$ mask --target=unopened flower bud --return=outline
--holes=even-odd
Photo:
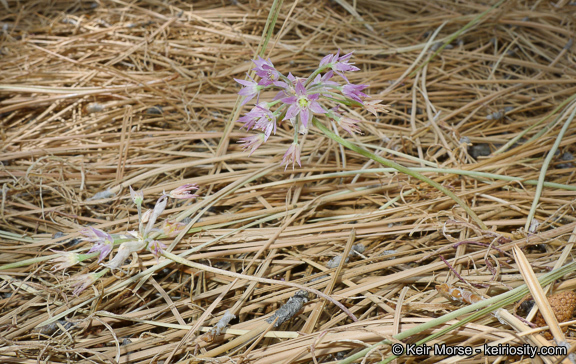
[[[144,196],[142,190],[135,192],[131,186],[129,186],[130,192],[131,197],[135,205],[139,206],[142,204]]]
[[[191,190],[196,190],[199,188],[197,184],[185,184],[169,192],[168,196],[172,198],[179,199],[187,199],[191,198],[198,197],[198,195],[190,193]]]

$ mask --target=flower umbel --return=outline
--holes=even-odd
[[[173,190],[168,194],[164,193],[157,201],[153,210],[148,210],[142,215],[141,210],[144,198],[142,191],[134,191],[130,186],[130,196],[132,200],[138,207],[139,231],[132,231],[122,234],[111,234],[93,227],[87,227],[81,230],[83,240],[93,243],[93,245],[87,254],[79,254],[75,252],[52,251],[58,255],[51,260],[54,270],[62,270],[73,266],[85,260],[99,256],[98,263],[105,268],[93,273],[78,275],[70,279],[73,290],[73,294],[77,296],[83,291],[112,269],[120,269],[126,260],[134,253],[138,253],[145,249],[150,251],[155,257],[157,261],[164,251],[166,245],[155,239],[164,231],[165,235],[171,235],[180,233],[187,226],[183,223],[172,221],[165,221],[161,229],[153,228],[156,221],[166,208],[168,197],[180,199],[198,197],[191,192],[199,189],[197,184],[185,184]],[[115,243],[120,245],[114,257],[105,264],[101,263],[112,251]]]
[[[238,94],[247,97],[243,100],[242,106],[258,95],[255,107],[238,120],[247,130],[258,129],[264,133],[243,138],[238,141],[243,144],[243,149],[252,153],[270,138],[271,134],[276,134],[278,126],[287,121],[284,125],[293,127],[294,139],[292,144],[284,156],[282,164],[301,164],[300,157],[301,146],[299,142],[299,135],[307,134],[314,117],[314,123],[320,120],[320,114],[337,121],[341,128],[351,134],[360,132],[359,121],[345,117],[336,112],[327,110],[336,110],[333,106],[343,105],[348,107],[364,105],[364,98],[369,97],[363,92],[368,86],[363,84],[357,85],[351,84],[346,76],[346,72],[354,72],[360,69],[351,63],[352,51],[340,57],[340,50],[336,53],[325,56],[321,61],[319,67],[306,78],[295,77],[290,72],[286,77],[273,65],[270,59],[266,60],[260,57],[253,61],[254,65],[253,71],[259,78],[258,82],[253,79],[236,81],[245,87]],[[259,101],[260,91],[275,89],[279,91],[271,102]],[[374,113],[378,110],[377,102],[372,102],[365,108]],[[333,79],[334,75],[340,76],[346,83],[338,82]]]

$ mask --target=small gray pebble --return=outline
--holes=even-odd
[[[471,156],[476,159],[481,156],[488,156],[492,153],[491,152],[489,145],[485,143],[479,143],[481,144],[476,144],[468,148],[468,151]]]
[[[163,114],[163,109],[161,105],[156,105],[146,110],[146,114],[151,115],[159,115]]]
[[[125,346],[130,344],[133,342],[128,338],[124,338],[122,341],[121,346]]]
[[[573,168],[573,163],[571,163],[567,161],[571,161],[575,158],[574,157],[571,152],[566,152],[562,154],[562,156],[558,159],[562,161],[568,162],[569,163],[561,163],[557,164],[557,168],[563,169],[572,168]]]

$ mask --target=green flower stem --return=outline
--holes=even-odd
[[[357,108],[362,108],[364,105],[356,101],[352,100],[348,98],[344,98],[342,99],[340,95],[334,94],[340,97],[336,98],[332,97],[327,97],[325,98],[331,101],[339,103],[346,106]]]
[[[383,151],[389,154],[404,158],[417,163],[420,163],[429,167],[439,168],[437,164],[426,160],[393,150],[388,148],[376,146],[368,144],[362,143],[357,143],[358,146],[366,148],[368,150],[372,150],[370,149],[376,150]]]
[[[346,147],[385,166],[393,168],[399,171],[399,172],[407,174],[428,184],[440,191],[452,199],[463,208],[482,230],[487,230],[486,226],[464,201],[463,201],[453,193],[438,183],[409,168],[400,165],[385,158],[376,155],[347,141],[333,133],[314,117],[311,122],[326,135],[333,140]]]
[[[31,243],[36,243],[37,241],[33,238],[29,237],[19,234],[2,230],[0,230],[0,238],[8,239],[13,240]]]
[[[288,84],[291,84],[292,80],[291,82],[287,77],[280,73],[279,75],[279,79],[280,79]],[[280,101],[279,99],[278,101]]]
[[[263,57],[269,41],[272,37],[278,17],[280,13],[283,2],[283,0],[274,0],[269,13],[262,36],[257,52],[261,57]]]
[[[408,196],[415,192],[417,190],[415,189],[411,189],[407,191],[406,191],[392,199],[385,204],[380,207],[379,210],[383,210],[394,204],[403,196]]]
[[[487,15],[491,11],[499,7],[506,0],[500,0],[489,8],[475,17],[468,23],[463,27],[454,33],[447,37],[441,46],[430,56],[428,60],[421,65],[410,74],[409,77],[412,77],[420,70],[430,62],[448,45],[458,37],[470,28],[475,25]]]
[[[293,142],[294,144],[298,144],[298,138],[300,126],[300,115],[298,115],[296,119],[296,121],[294,127],[294,133]]]
[[[563,137],[576,115],[576,106],[572,106],[575,108],[567,119],[563,127],[559,133],[554,144],[545,159],[542,165],[538,181],[536,188],[535,194],[531,208],[529,212],[525,226],[525,230],[528,231],[529,228],[534,217],[539,203],[539,199],[541,195],[543,188],[544,179],[545,179],[549,164],[550,164],[561,142]]]
[[[27,259],[20,261],[12,263],[7,264],[0,266],[0,270],[12,269],[15,268],[32,265],[33,264],[57,258],[60,254],[55,254],[51,255]]]
[[[528,287],[525,284],[512,290],[502,294],[476,303],[462,308],[428,322],[393,336],[397,340],[402,340],[445,323],[458,317],[476,310],[480,310],[461,320],[457,323],[443,329],[438,332],[419,341],[415,344],[420,345],[468,323],[491,312],[513,303],[529,293]],[[550,284],[563,276],[576,270],[576,262],[572,262],[558,269],[541,276],[538,280],[543,287]],[[392,344],[391,340],[384,340],[355,354],[339,362],[339,364],[349,364],[360,358],[364,357],[369,351],[378,346]],[[380,363],[386,363],[398,357],[393,355]]]
[[[511,181],[516,181],[521,182],[528,185],[537,185],[539,181],[535,180],[524,180],[523,178],[496,174],[492,173],[472,171],[453,169],[434,168],[420,167],[412,168],[413,171],[424,172],[447,173],[459,175],[463,175],[475,178],[489,178],[498,180]],[[544,186],[552,188],[564,189],[565,190],[576,191],[576,186],[568,185],[561,184],[552,182],[544,182]],[[373,170],[377,172],[379,170]]]
[[[57,258],[61,255],[59,254],[54,254],[50,255],[33,258],[27,259],[20,261],[12,263],[7,264],[0,266],[0,271],[3,270],[16,268],[26,266],[45,261]],[[81,261],[99,256],[99,252],[92,252],[94,253],[82,254],[78,254],[80,261]],[[115,246],[119,245],[124,242],[132,240],[134,239],[115,239],[114,244]],[[80,249],[80,251],[85,251],[90,249],[85,247],[84,249]],[[115,234],[111,235],[114,237]]]
[[[278,181],[260,185],[259,188],[268,188],[284,184],[311,181],[321,178],[338,178],[346,176],[369,173],[387,173],[396,172],[397,170],[393,168],[371,168],[373,169],[352,170],[316,175],[311,176]],[[538,181],[536,180],[526,180],[520,177],[506,176],[492,173],[453,169],[421,167],[415,167],[410,170],[422,172],[445,173],[468,176],[474,178],[489,178],[498,180],[513,181],[518,181],[530,185],[537,185]],[[576,191],[576,185],[568,185],[550,182],[544,182],[544,186],[546,187],[562,189],[572,191]]]
[[[85,260],[93,258],[98,256],[99,254],[99,252],[92,252],[94,253],[83,254],[79,254],[81,253],[76,254],[77,258],[79,262],[83,262]]]
[[[275,26],[282,8],[283,0],[274,0],[271,7],[256,53],[252,59],[256,59],[256,54],[264,58],[267,46],[274,32]],[[226,153],[230,140],[230,134],[234,125],[234,121],[238,119],[241,109],[240,104],[243,97],[238,95],[233,109],[229,119],[226,123],[216,151],[216,156],[221,156]],[[256,74],[253,70],[248,74],[252,77]],[[248,75],[245,79],[249,79]]]
[[[305,86],[306,86],[312,81],[313,81],[316,76],[327,69],[331,67],[331,64],[328,64],[321,67],[320,67],[311,74],[307,79],[304,85]]]
[[[59,254],[54,254],[45,256],[28,259],[0,266],[0,270],[12,269],[20,267],[27,266],[37,263],[57,258],[61,255]],[[79,261],[81,261],[99,256],[99,252],[94,252],[87,254],[78,254]]]
[[[506,151],[519,140],[532,130],[548,119],[554,115],[561,109],[569,103],[576,99],[576,94],[565,100],[546,116],[542,119],[534,123],[527,128],[520,132],[517,136],[512,139],[499,149],[492,154],[497,155],[502,153]],[[544,128],[537,133],[525,143],[529,143],[538,139],[545,133],[549,131],[556,123],[560,117],[557,117],[554,121]]]

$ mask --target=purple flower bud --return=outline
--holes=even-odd
[[[239,83],[245,87],[238,92],[239,95],[247,97],[242,101],[241,106],[246,104],[256,96],[258,95],[263,86],[258,85],[250,75],[249,77],[251,81],[236,79],[234,80]]]
[[[329,54],[324,57],[323,58],[320,63],[320,67],[324,66],[328,64],[336,62],[338,58],[340,50],[335,54]]]
[[[89,251],[88,253],[97,252],[99,252],[99,257],[98,262],[100,262],[106,258],[110,253],[111,252],[113,247],[113,242],[108,242],[110,243],[98,243],[93,246]]]
[[[166,245],[159,241],[155,240],[151,242],[150,243],[148,247],[148,248],[152,253],[155,257],[157,261],[162,254],[164,250],[166,247]]]
[[[284,155],[282,163],[286,165],[285,170],[286,170],[288,165],[291,163],[294,170],[294,164],[297,163],[300,167],[301,165],[300,154],[300,145],[297,143],[292,143],[291,145]]]
[[[68,268],[80,262],[80,254],[69,252],[50,250],[60,256],[49,261],[52,263],[56,263],[59,262],[59,264],[53,266],[52,270],[56,270],[55,271]]]
[[[137,192],[133,190],[131,186],[129,186],[131,198],[136,205],[141,205],[143,201],[144,196],[142,191],[141,190]]]
[[[344,74],[344,72],[352,72],[360,70],[358,67],[354,66],[349,61],[353,53],[353,51],[343,56],[339,56],[340,50],[335,54],[331,54],[326,56],[320,61],[320,67],[328,65],[335,73],[339,75],[348,83],[350,83]]]
[[[342,87],[342,93],[347,97],[362,104],[363,104],[362,98],[366,97],[368,96],[361,91],[369,86],[367,85],[362,85],[348,84]]]
[[[75,282],[71,287],[75,287],[73,293],[76,297],[77,296],[83,291],[94,283],[102,274],[94,273],[90,273],[88,274],[84,274],[77,276],[71,279]]]
[[[102,242],[106,240],[112,240],[111,236],[107,233],[99,229],[94,228],[90,226],[81,230],[80,232],[83,236],[83,240],[85,240],[91,242]]]
[[[337,88],[339,84],[337,82],[329,80],[333,77],[334,73],[331,69],[330,71],[323,75],[317,75],[311,84],[311,88],[314,88],[315,91],[320,90],[325,90],[329,88]]]
[[[196,190],[199,188],[197,184],[185,184],[173,190],[168,194],[171,198],[180,199],[187,199],[191,198],[198,197],[198,195],[190,193],[191,190]]]
[[[340,127],[352,135],[354,133],[360,134],[361,132],[360,128],[356,125],[361,122],[358,120],[352,119],[348,117],[343,117],[338,120]]]
[[[259,147],[266,141],[266,137],[264,134],[258,133],[258,134],[240,139],[239,143],[245,144],[241,147],[245,150],[243,151],[250,150],[250,152],[249,156]]]
[[[276,115],[268,109],[267,105],[268,104],[264,102],[254,107],[250,112],[249,112],[244,116],[238,119],[239,122],[243,122],[245,127],[249,130],[253,128],[262,130],[266,136],[265,141],[266,141],[272,132],[276,133]]]
[[[280,72],[276,70],[270,59],[265,60],[259,56],[257,60],[253,60],[253,63],[257,66],[253,70],[261,79],[258,84],[262,86],[268,86],[273,84],[279,87],[284,87],[281,85],[285,85],[285,83],[279,80],[280,76]]]

